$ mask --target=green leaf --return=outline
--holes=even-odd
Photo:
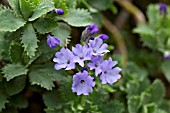
[[[105,10],[109,8],[112,4],[113,0],[99,0],[101,1],[97,0],[87,0],[88,3],[95,8],[99,10]]]
[[[10,105],[11,105],[17,108],[22,109],[27,107],[28,106],[28,102],[27,102],[26,98],[25,98],[21,95],[14,95],[16,96],[12,96],[10,100]]]
[[[5,104],[9,102],[7,99],[8,97],[4,89],[4,87],[2,87],[3,85],[4,84],[0,83],[0,112],[3,111],[1,110],[5,108]]]
[[[87,10],[83,9],[70,9],[70,11],[67,16],[63,18],[64,21],[68,23],[68,24],[72,26],[79,27],[86,26],[92,23],[92,18],[90,14]]]
[[[20,93],[24,88],[26,83],[26,76],[21,76],[17,77],[13,79],[8,82],[7,81],[5,85],[7,94],[10,96]]]
[[[27,74],[28,70],[26,67],[19,64],[9,64],[5,66],[2,70],[5,75],[4,76],[7,80],[8,81],[18,76],[19,76]]]
[[[38,40],[36,36],[36,34],[32,26],[32,24],[28,24],[24,30],[23,34],[21,38],[21,43],[23,43],[24,51],[26,51],[27,55],[31,58],[31,57],[35,56],[36,47],[37,49],[38,45],[37,44]]]
[[[31,18],[29,18],[29,21],[33,21],[38,18],[50,11],[52,11],[55,7],[54,8],[54,3],[50,0],[43,0],[37,7],[34,12]]]
[[[58,26],[57,21],[53,19],[47,18],[41,18],[37,20],[33,25],[33,26],[39,33],[43,34],[51,32]]]
[[[126,87],[128,97],[129,96],[138,96],[139,94],[139,89],[140,85],[138,81],[135,80],[127,82]]]
[[[168,60],[167,60],[163,62],[161,66],[161,68],[167,80],[170,82],[170,68],[169,70],[170,65],[170,61]]]
[[[10,5],[15,12],[19,15],[20,15],[20,11],[19,0],[8,0],[9,5]]]
[[[13,12],[8,9],[0,11],[0,24],[1,28],[0,26],[0,31],[11,31],[9,32],[15,31],[21,27],[24,26],[25,22],[21,17],[16,16]]]
[[[35,68],[31,70],[29,74],[30,81],[32,85],[40,85],[42,87],[47,89],[48,90],[52,90],[52,89],[54,86],[53,82],[56,80],[60,80],[58,79],[62,76],[65,76],[60,74],[62,73],[59,73],[62,71],[58,71],[54,70],[55,69],[51,66],[47,66],[47,65],[45,66],[41,66],[33,67]]]
[[[140,97],[138,96],[133,96],[128,98],[128,103],[127,101],[128,105],[128,109],[129,113],[138,113],[138,111],[141,105],[140,104]]]
[[[144,34],[147,35],[154,36],[155,34],[154,30],[147,25],[145,24],[141,24],[139,25],[138,26],[138,27],[134,29],[133,30],[134,33]]]
[[[156,113],[157,109],[157,105],[154,103],[149,103],[151,104],[147,104],[143,106],[143,113]]]
[[[66,0],[66,5],[67,3],[68,8],[75,8],[77,4],[77,0]]]
[[[68,26],[64,27],[64,24],[60,24],[60,26],[53,31],[52,34],[53,35],[59,39],[60,41],[60,45],[61,47],[65,47],[66,45],[66,48],[69,43],[70,39],[68,39],[72,37],[70,35],[71,33],[70,28],[65,28]]]
[[[18,43],[13,41],[14,42],[11,42],[9,50],[9,54],[11,59],[11,62],[16,63],[21,63],[22,59],[23,48],[22,48],[21,44]],[[17,53],[17,54],[16,55],[16,53]]]

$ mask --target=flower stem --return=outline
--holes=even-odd
[[[80,104],[83,106],[85,106],[85,96],[83,95],[81,95],[81,99]]]

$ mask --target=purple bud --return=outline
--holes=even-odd
[[[86,71],[88,71],[87,68],[83,68],[82,67],[81,72]]]
[[[163,3],[160,3],[159,6],[159,12],[162,16],[163,15],[167,14],[167,5]]]
[[[47,44],[50,48],[54,49],[56,46],[60,44],[60,40],[56,37],[52,36],[49,34],[48,33],[46,37],[47,39]]]
[[[53,11],[58,14],[61,15],[65,14],[63,13],[65,12],[61,9],[59,9],[55,8]]]
[[[90,36],[89,40],[90,38],[90,40],[94,40],[94,36]]]
[[[85,32],[86,30],[88,34],[94,34],[98,32],[99,30],[97,26],[93,23],[91,24],[90,25],[86,27]]]
[[[170,59],[170,53],[169,52],[165,52],[164,55],[165,60],[166,59]]]
[[[100,38],[103,40],[107,40],[108,38],[108,36],[104,34],[101,34],[97,37]]]

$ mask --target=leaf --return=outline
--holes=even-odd
[[[156,113],[157,109],[157,105],[154,103],[149,103],[151,104],[147,104],[143,106],[143,112],[141,113]]]
[[[0,24],[1,28],[0,26],[0,31],[11,31],[9,32],[15,31],[21,27],[24,26],[25,22],[21,17],[16,16],[13,12],[8,9],[0,11]]]
[[[50,11],[52,11],[55,7],[54,8],[54,3],[50,0],[43,0],[37,7],[34,12],[31,18],[29,18],[29,21],[33,21],[38,18]]]
[[[8,0],[9,5],[11,6],[14,11],[15,12],[19,15],[20,15],[20,11],[19,0]]]
[[[58,71],[54,70],[54,68],[50,66],[46,66],[48,65],[44,66],[40,66],[34,67],[35,68],[31,70],[29,74],[30,81],[32,85],[40,85],[42,87],[47,89],[48,90],[52,90],[52,89],[54,86],[53,82],[56,80],[60,80],[58,79],[62,76],[65,76],[60,74],[62,73],[59,73],[62,71]]]
[[[75,8],[77,4],[77,0],[66,0],[66,1],[68,8]]]
[[[70,25],[75,27],[79,27],[86,26],[92,23],[92,18],[90,14],[87,10],[83,9],[70,9],[70,11],[67,16],[62,19]]]
[[[7,80],[8,81],[18,76],[24,75],[27,74],[28,70],[26,67],[19,64],[7,64],[2,70],[5,75],[4,76]]]
[[[99,10],[105,10],[109,8],[112,4],[113,1],[111,0],[99,0],[101,1],[97,0],[87,0],[88,3],[95,8]]]
[[[134,29],[133,30],[134,33],[143,34],[147,35],[154,36],[155,34],[154,30],[147,25],[145,24],[141,24],[139,25],[138,26],[138,27]]]
[[[12,96],[10,100],[10,105],[11,105],[17,108],[22,109],[27,107],[28,106],[28,102],[27,102],[26,98],[25,98],[21,95],[14,95],[16,96]]]
[[[21,63],[22,59],[23,48],[22,47],[19,43],[12,41],[14,42],[11,42],[9,50],[9,54],[11,59],[11,62],[16,63]],[[17,54],[16,55],[16,53],[17,53]]]
[[[139,94],[139,89],[140,85],[138,81],[135,80],[127,82],[126,87],[127,92],[127,96],[138,96]]]
[[[169,82],[170,82],[170,68],[169,70],[170,64],[170,60],[167,60],[163,62],[161,66],[162,71],[164,74],[164,75]]]
[[[140,97],[138,96],[133,96],[128,98],[128,103],[127,101],[128,105],[128,109],[129,113],[138,113],[138,111],[140,107]]]
[[[41,18],[37,20],[33,25],[33,26],[39,33],[43,34],[51,32],[58,26],[57,21],[53,20],[55,19],[45,18]]]
[[[8,82],[7,81],[5,85],[7,94],[10,96],[20,93],[25,87],[26,81],[26,76],[21,76],[17,77],[13,79]]]
[[[36,47],[37,49],[38,45],[37,44],[38,40],[36,36],[36,34],[31,24],[28,24],[25,28],[23,34],[21,38],[21,43],[23,43],[24,51],[26,51],[27,55],[31,58],[31,57],[35,56]]]
[[[60,26],[53,31],[52,34],[53,35],[59,39],[60,41],[60,46],[63,47],[67,46],[69,43],[70,39],[68,39],[72,37],[70,36],[71,32],[70,29],[63,26],[62,25],[61,23]]]
[[[0,112],[3,111],[1,110],[5,108],[5,104],[9,102],[7,99],[8,97],[3,87],[2,88],[3,84],[1,82],[0,85]]]

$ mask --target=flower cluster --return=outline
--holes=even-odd
[[[122,70],[118,67],[115,67],[115,65],[119,62],[115,61],[112,61],[112,58],[107,59],[109,60],[104,60],[103,57],[105,54],[109,52],[109,50],[107,50],[108,45],[102,41],[108,39],[108,36],[104,34],[102,34],[97,37],[93,38],[94,39],[89,38],[88,43],[84,44],[85,45],[77,44],[76,43],[75,47],[72,47],[72,51],[67,48],[65,48],[63,47],[60,51],[55,54],[55,58],[52,60],[56,63],[54,67],[57,70],[63,69],[68,70],[75,69],[76,67],[76,65],[80,65],[82,67],[82,71],[75,74],[73,77],[72,92],[76,92],[78,96],[79,95],[84,94],[82,95],[87,95],[92,92],[92,89],[95,85],[94,77],[96,77],[100,76],[100,80],[102,81],[102,84],[104,84],[108,83],[112,85],[115,82],[121,77],[119,73]],[[85,28],[87,29],[83,32],[97,33],[95,32],[98,31],[98,28],[96,27],[97,26],[93,24]],[[94,70],[95,76],[90,76],[88,72],[88,70]]]

